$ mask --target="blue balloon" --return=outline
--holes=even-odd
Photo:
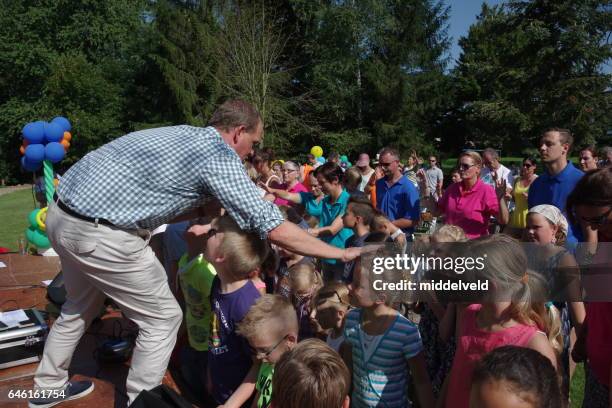
[[[62,140],[64,132],[63,128],[60,124],[56,123],[45,123],[44,128],[45,138],[47,142],[58,142]]]
[[[71,129],[71,124],[68,119],[64,117],[59,116],[54,118],[51,122],[59,125],[62,127],[63,131],[70,131]]]
[[[21,164],[23,168],[27,171],[37,171],[41,166],[42,162],[33,163],[28,161],[24,155],[21,159]]]
[[[49,142],[45,147],[45,159],[51,161],[52,163],[56,163],[62,160],[65,156],[65,151],[63,145],[57,142]]]
[[[23,135],[26,140],[30,143],[35,144],[44,142],[44,122],[40,121],[32,122],[25,125],[22,130]]]
[[[321,156],[317,158],[317,161],[322,164],[323,164],[327,161],[326,160],[323,156]]]
[[[39,163],[43,161],[45,157],[45,149],[44,145],[40,144],[29,144],[25,149],[25,157],[28,162],[33,164],[35,163]]]

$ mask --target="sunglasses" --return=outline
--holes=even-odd
[[[457,167],[461,170],[466,171],[475,166],[477,165],[475,164],[471,164],[471,165],[466,163],[462,163]]]
[[[249,347],[252,353],[257,359],[261,359],[268,358],[281,343],[288,338],[289,334],[287,334],[277,343],[273,346],[269,348],[265,349],[258,349],[254,348],[249,345]]]
[[[383,162],[379,162],[379,165],[382,167],[388,167],[396,161],[392,161],[392,162],[385,163]]]
[[[610,207],[610,209],[605,213],[599,216],[590,218],[581,218],[583,222],[593,225],[602,225],[607,224],[608,220],[608,218],[612,212],[612,207]]]

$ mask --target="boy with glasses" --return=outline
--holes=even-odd
[[[237,333],[247,339],[253,356],[261,363],[256,384],[256,399],[258,408],[269,408],[272,397],[272,379],[276,362],[288,351],[296,345],[298,340],[298,325],[297,316],[293,307],[286,299],[279,295],[264,295],[256,301],[238,327]]]

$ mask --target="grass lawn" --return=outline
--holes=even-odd
[[[0,246],[8,248],[14,251],[18,251],[18,240],[21,235],[25,236],[25,230],[29,227],[28,215],[35,207],[34,200],[31,189],[24,189],[2,195],[0,195]]]
[[[582,407],[582,402],[584,393],[585,377],[584,366],[581,362],[581,364],[577,364],[572,381],[570,385],[570,390],[571,408],[578,408]]]

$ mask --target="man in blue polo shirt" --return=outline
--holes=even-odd
[[[553,205],[565,213],[567,197],[585,173],[578,169],[567,159],[573,140],[571,133],[568,129],[552,128],[545,131],[541,136],[538,149],[545,168],[544,173],[535,180],[530,187],[528,198],[528,207],[531,208],[537,205],[546,204]],[[567,244],[574,244],[580,241],[584,241],[580,224],[569,225],[567,240]]]
[[[379,158],[379,164],[382,168],[385,176],[376,182],[376,195],[377,207],[392,223],[403,231],[407,237],[410,237],[420,218],[420,207],[419,194],[413,183],[403,176],[399,164],[399,153],[394,149],[387,147],[381,150]]]

